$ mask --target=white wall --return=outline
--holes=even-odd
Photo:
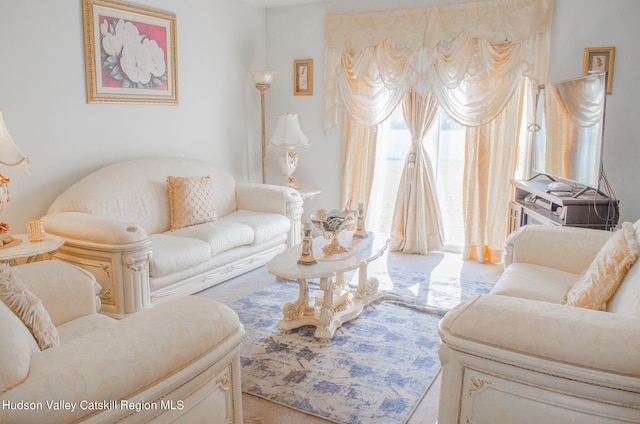
[[[640,218],[640,201],[638,163],[640,159],[640,145],[637,134],[638,113],[637,106],[640,94],[640,53],[637,48],[640,38],[640,3],[636,0],[615,0],[611,1],[589,0],[556,0],[555,4],[549,81],[558,81],[578,76],[582,74],[584,48],[616,46],[613,80],[612,94],[607,96],[603,158],[605,173],[620,203],[621,212],[620,221],[634,221]]]
[[[324,14],[344,13],[426,6],[453,2],[436,0],[372,1],[343,0],[295,7],[272,8],[267,10],[267,67],[280,73],[268,95],[267,106],[267,135],[273,131],[277,114],[283,112],[298,112],[303,129],[310,138],[312,145],[309,151],[301,152],[297,176],[300,185],[322,188],[323,193],[305,204],[306,216],[318,208],[339,206],[339,173],[341,157],[341,131],[336,129],[323,136],[322,128],[323,98],[322,87],[324,44]],[[609,181],[621,203],[621,220],[635,220],[640,218],[640,197],[636,188],[640,180],[637,171],[637,163],[640,158],[640,143],[636,141],[637,97],[640,93],[640,80],[635,71],[640,68],[640,56],[637,51],[637,41],[640,37],[640,3],[636,0],[555,0],[550,71],[550,80],[554,81],[581,76],[584,47],[616,46],[614,70],[613,94],[608,96],[605,137],[604,165]],[[314,59],[314,97],[293,97],[293,59]],[[275,166],[275,159],[270,159],[269,181],[279,182],[279,172]]]
[[[64,1],[32,0],[26,1],[0,0],[0,107],[4,109],[4,119],[12,138],[31,161],[31,175],[16,175],[6,171],[11,178],[11,199],[0,219],[11,224],[13,232],[23,233],[26,220],[40,217],[57,195],[78,179],[107,164],[121,160],[153,155],[201,158],[232,172],[239,179],[257,181],[261,178],[259,145],[259,95],[249,76],[249,70],[265,67],[265,10],[234,0],[143,0],[135,2],[176,13],[177,19],[179,106],[98,104],[87,104],[85,92],[84,54],[81,0]]]

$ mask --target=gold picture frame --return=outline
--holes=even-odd
[[[148,7],[123,2],[116,0],[82,0],[87,99],[88,103],[166,104],[178,105],[178,98],[176,19],[176,14]]]
[[[612,86],[614,67],[615,47],[601,47],[599,48],[585,48],[584,52],[583,67],[583,75],[588,75],[589,72],[596,71],[607,72],[607,93],[612,94]]]
[[[294,60],[294,96],[313,96],[313,59]]]

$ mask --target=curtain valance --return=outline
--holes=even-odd
[[[537,60],[545,55],[537,46],[548,44],[539,42],[541,37],[548,39],[554,0],[486,0],[476,2],[392,11],[345,15],[327,15],[326,20],[325,77],[325,131],[337,125],[338,106],[344,106],[351,117],[361,124],[369,126],[377,125],[388,116],[411,89],[425,97],[434,93],[440,105],[457,121],[468,126],[482,125],[495,118],[507,102],[518,84],[521,75],[525,72],[544,82],[547,66]]]
[[[326,15],[326,47],[341,52],[357,52],[368,46],[378,45],[386,40],[396,45],[404,46],[412,50],[423,48],[433,49],[439,42],[452,40],[463,32],[474,38],[480,38],[492,43],[501,43],[507,41],[518,43],[523,41],[534,34],[546,31],[551,26],[553,6],[553,0],[487,0],[419,8],[415,8],[355,14]]]

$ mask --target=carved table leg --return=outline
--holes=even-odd
[[[323,290],[323,299],[320,312],[320,323],[323,329],[327,330],[329,327],[333,318],[334,313],[333,308],[333,282],[331,277],[324,277],[320,279],[320,289]]]
[[[362,261],[359,266],[358,277],[358,286],[354,295],[354,297],[358,299],[376,294],[378,292],[379,282],[378,278],[372,277],[368,277],[367,274],[368,261]]]
[[[289,302],[285,303],[283,308],[284,320],[293,320],[301,318],[303,316],[312,316],[314,313],[314,308],[308,304],[308,298],[309,296],[308,283],[306,279],[300,279],[296,281],[299,283],[299,295],[297,300],[295,303]]]

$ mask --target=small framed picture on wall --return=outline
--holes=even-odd
[[[294,60],[294,96],[309,96],[313,95],[313,59]]]
[[[591,72],[597,71],[598,72],[607,72],[607,93],[612,94],[612,86],[614,66],[615,47],[601,47],[599,48],[585,48],[583,66],[583,75],[587,75]]]

